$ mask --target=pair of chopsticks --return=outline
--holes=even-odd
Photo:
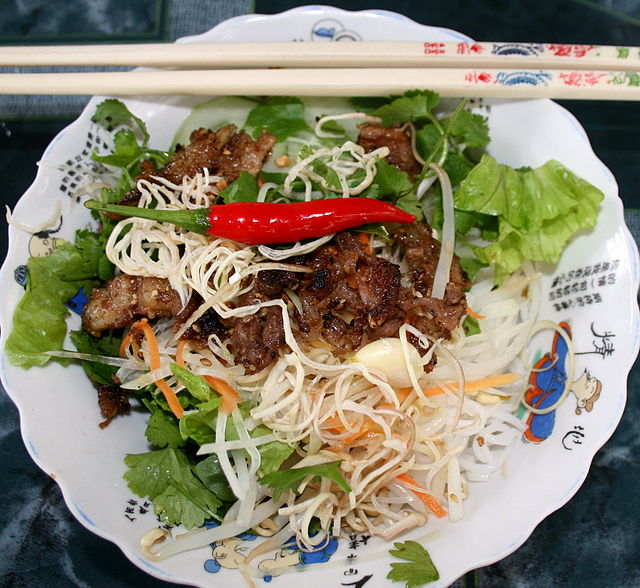
[[[138,66],[164,69],[149,71],[69,73],[0,73],[0,93],[4,94],[221,95],[293,95],[380,96],[421,88],[431,89],[444,96],[469,97],[542,98],[612,100],[640,100],[640,48],[588,45],[503,43],[381,42],[330,43],[310,42],[230,43],[194,43],[119,45],[0,47],[0,66]]]

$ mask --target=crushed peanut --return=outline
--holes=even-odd
[[[279,167],[283,168],[291,165],[291,159],[286,155],[281,155],[274,160],[274,163]]]

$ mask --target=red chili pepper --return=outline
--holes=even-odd
[[[329,199],[289,203],[239,202],[189,210],[146,209],[123,205],[105,204],[91,199],[84,204],[87,208],[128,217],[136,217],[174,224],[191,231],[253,245],[262,244],[288,243],[310,238],[315,238],[369,223],[381,222],[412,223],[417,217],[386,202],[368,198],[334,198]]]

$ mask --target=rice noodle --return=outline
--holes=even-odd
[[[453,195],[451,184],[448,176],[441,167],[433,163],[428,166],[437,173],[442,191],[443,223],[441,239],[441,248],[434,278],[431,296],[440,299],[444,297],[446,287],[449,281],[450,270],[454,252],[455,240],[455,229]]]

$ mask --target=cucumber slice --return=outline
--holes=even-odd
[[[249,111],[257,104],[248,98],[225,96],[208,101],[195,107],[182,123],[175,135],[171,148],[173,150],[177,144],[188,144],[191,132],[202,127],[215,130],[227,124],[235,124],[239,130],[243,128]]]

